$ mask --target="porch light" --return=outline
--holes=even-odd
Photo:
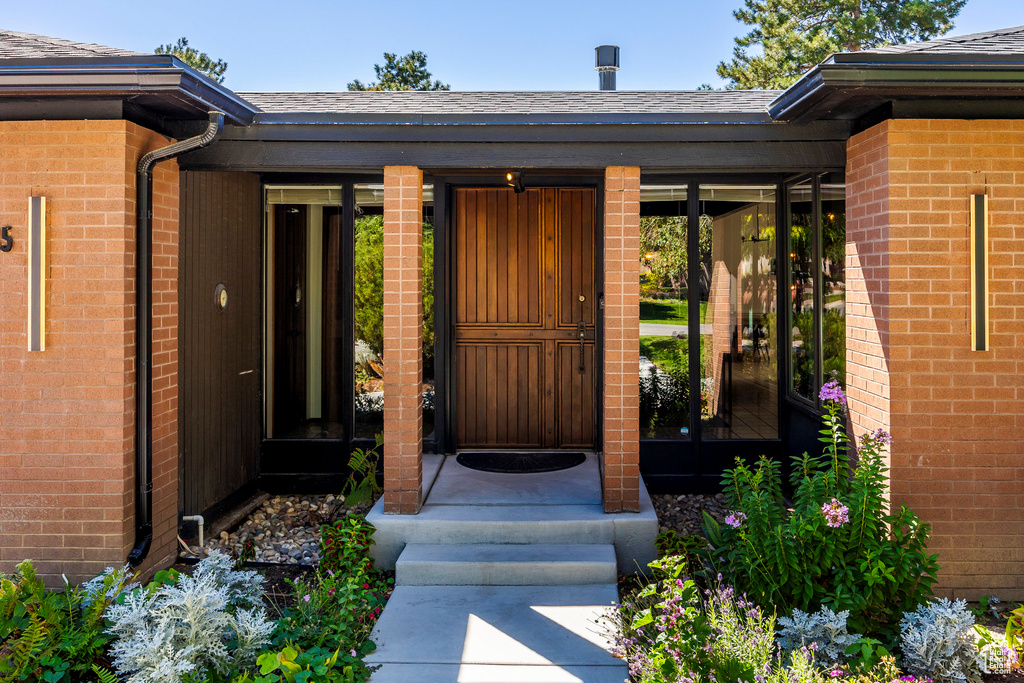
[[[971,294],[971,334],[972,350],[985,351],[990,349],[989,339],[988,272],[988,199],[986,194],[973,194],[970,199],[970,218],[971,278],[970,284]]]
[[[29,226],[28,255],[28,351],[45,351],[45,321],[46,275],[47,262],[46,255],[46,198],[41,196],[30,197],[28,222]]]
[[[515,193],[522,193],[525,189],[522,183],[521,176],[521,172],[517,171],[509,171],[506,175],[507,184],[512,187]]]

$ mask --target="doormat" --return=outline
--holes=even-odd
[[[548,452],[493,452],[483,451],[481,452],[465,452],[458,454],[456,459],[458,463],[470,469],[498,473],[540,473],[556,471],[572,468],[586,461],[585,453],[568,451]]]

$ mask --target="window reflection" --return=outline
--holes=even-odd
[[[640,335],[640,363],[639,372],[641,437],[652,439],[689,439],[690,411],[689,361],[687,293],[687,244],[688,238],[686,186],[645,186],[641,186],[640,250],[638,256],[641,266]]]
[[[814,306],[815,266],[813,255],[814,227],[812,207],[812,187],[809,180],[790,187],[788,219],[789,237],[789,292],[791,312],[790,319],[790,391],[814,401],[816,362],[816,331]]]
[[[699,243],[700,256],[702,433],[703,439],[778,439],[778,408],[776,207],[774,186],[702,185],[700,189],[701,231]]]
[[[383,430],[384,383],[383,378],[384,355],[383,302],[383,184],[356,184],[354,188],[356,207],[355,222],[354,307],[355,339],[355,438],[372,439]],[[430,437],[434,430],[434,341],[433,320],[434,306],[433,245],[433,185],[425,185],[423,193],[424,216],[423,227],[423,383],[423,434]]]
[[[841,174],[826,174],[821,177],[821,240],[823,304],[822,327],[823,383],[835,378],[845,387],[846,370],[845,353],[845,317],[846,309],[845,264],[846,229],[845,198],[845,185]]]

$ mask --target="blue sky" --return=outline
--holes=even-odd
[[[187,35],[192,45],[229,63],[225,85],[236,90],[343,90],[351,79],[373,80],[372,64],[382,61],[382,52],[425,51],[432,74],[459,90],[596,90],[593,49],[597,44],[619,44],[622,50],[618,89],[692,89],[705,82],[720,86],[714,66],[730,56],[734,37],[746,29],[730,15],[743,0],[677,0],[671,3],[636,0],[509,0],[441,1],[365,0],[354,2],[301,0],[206,2],[137,0],[133,2],[66,0],[22,2],[5,1],[0,25],[5,28],[149,52],[158,45]],[[968,0],[951,35],[1024,25],[1024,0]]]

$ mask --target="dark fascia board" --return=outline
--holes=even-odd
[[[48,98],[75,99],[81,100],[119,98],[126,102],[147,102],[143,107],[155,109],[158,117],[169,122],[204,118],[211,109],[223,112],[228,122],[237,125],[249,125],[259,110],[247,101],[170,55],[139,55],[120,57],[15,59],[0,60],[0,119],[4,118],[3,102],[7,98],[42,101]]]
[[[890,101],[943,98],[953,100],[961,98],[1011,99],[1024,97],[1024,55],[964,55],[916,53],[880,54],[843,53],[834,55],[807,73],[769,106],[769,112],[773,120],[801,123],[821,119],[850,119]]]
[[[762,112],[713,112],[669,113],[647,112],[595,113],[582,112],[560,113],[508,114],[502,112],[466,114],[447,113],[441,114],[419,113],[398,114],[298,112],[262,112],[256,116],[256,123],[267,126],[316,124],[321,125],[381,125],[404,126],[413,125],[432,126],[469,126],[579,124],[763,124],[773,122],[766,110]]]
[[[847,140],[852,127],[849,121],[824,121],[798,125],[775,122],[762,122],[741,124],[716,122],[686,123],[664,121],[656,123],[553,123],[538,125],[507,123],[431,125],[380,123],[321,123],[296,121],[285,124],[268,124],[259,122],[247,127],[236,127],[225,130],[221,140],[256,142],[370,142],[391,143],[402,142],[465,143],[469,142],[510,143],[544,142],[549,143],[576,142],[612,143],[617,142],[801,141],[818,140]]]

